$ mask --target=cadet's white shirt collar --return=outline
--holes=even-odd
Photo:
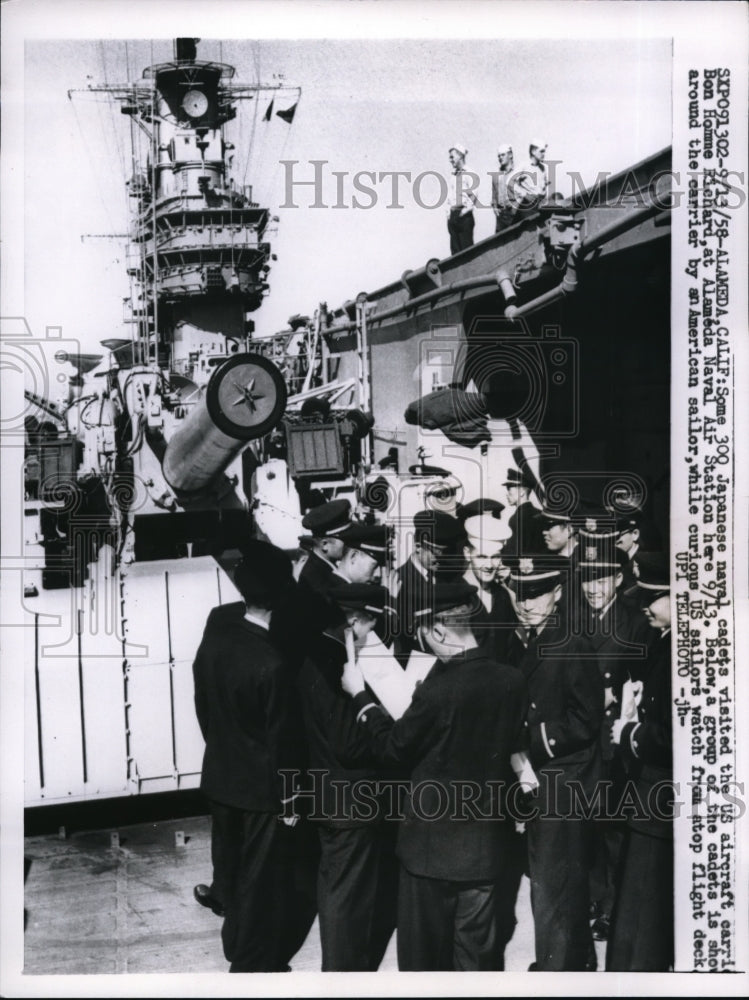
[[[412,553],[410,557],[413,564],[417,571],[428,581],[432,579],[433,574],[428,571],[427,570],[420,561],[416,553]]]
[[[597,613],[598,620],[603,620],[606,615],[616,601],[616,593],[614,596],[604,608]]]
[[[244,617],[247,621],[267,631],[269,630],[270,624],[269,622],[254,615],[250,612],[246,610]]]
[[[551,612],[543,622],[536,626],[527,626],[519,623],[516,629],[516,633],[521,639],[527,648],[529,642],[528,635],[530,629],[535,627],[536,633],[536,637],[538,638],[543,630],[544,630],[551,616],[555,612]]]

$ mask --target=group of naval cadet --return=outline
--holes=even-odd
[[[665,554],[641,550],[639,511],[590,506],[563,515],[538,505],[535,477],[513,466],[504,476],[504,502],[482,497],[448,511],[424,508],[400,532],[409,555],[397,566],[391,526],[353,510],[347,500],[328,500],[304,516],[303,565],[265,541],[251,540],[233,574],[243,601],[212,609],[194,665],[195,706],[205,742],[201,787],[211,804],[213,882],[194,887],[195,899],[224,918],[220,935],[231,971],[286,971],[318,915],[323,971],[375,971],[396,928],[400,970],[500,970],[516,924],[515,907],[522,876],[528,875],[535,937],[534,971],[591,971],[597,968],[595,941],[606,941],[606,970],[667,972],[673,965],[673,886],[669,567]]]

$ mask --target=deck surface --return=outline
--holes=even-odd
[[[119,827],[119,847],[111,847],[111,830],[72,834],[65,839],[51,835],[25,838],[25,852],[28,870],[25,888],[26,922],[24,958],[24,975],[155,973],[220,973],[228,970],[220,942],[220,919],[194,901],[192,891],[196,882],[210,882],[210,817],[198,817]],[[533,958],[533,938],[528,879],[523,879],[517,906],[518,925],[506,953],[506,971],[526,971]],[[292,963],[292,972],[320,971],[319,929],[316,921]],[[394,934],[380,969],[397,971],[396,942]],[[597,945],[599,968],[603,966],[604,945]],[[184,835],[184,846],[177,846],[177,834]]]

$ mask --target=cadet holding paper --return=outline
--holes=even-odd
[[[472,613],[477,610],[477,590],[462,581],[435,582],[430,605],[420,610],[420,638],[438,660],[414,693],[413,700],[401,718],[394,721],[375,702],[367,690],[361,666],[350,657],[343,671],[343,688],[352,698],[358,724],[381,763],[409,769],[411,794],[405,803],[396,850],[400,863],[398,906],[398,961],[401,971],[436,970],[502,970],[506,928],[513,918],[498,917],[498,886],[511,849],[514,827],[506,815],[503,791],[515,782],[510,756],[523,745],[526,690],[522,676],[514,669],[492,661],[479,649],[472,628]]]
[[[308,745],[314,810],[309,819],[317,824],[321,850],[317,888],[322,954],[322,971],[376,971],[394,926],[394,898],[388,868],[394,865],[372,790],[381,770],[356,724],[356,714],[341,688],[341,672],[348,657],[356,656],[383,613],[388,596],[384,587],[369,583],[351,583],[337,577],[327,596],[338,612],[338,619],[321,634],[307,657],[298,678]],[[377,539],[370,530],[360,532],[365,544]],[[366,802],[362,794],[368,788]]]

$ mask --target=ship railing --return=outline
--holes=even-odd
[[[343,395],[348,392],[354,393],[356,389],[356,378],[348,379],[327,383],[290,396],[287,401],[287,410],[300,408],[305,401],[311,399],[324,399],[331,404],[338,402]]]

